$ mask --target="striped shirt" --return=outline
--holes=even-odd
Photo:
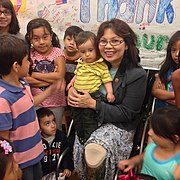
[[[22,79],[21,82],[24,88],[20,88],[10,84],[0,78],[0,131],[10,131],[10,139],[13,143],[14,147],[14,155],[15,159],[20,166],[21,169],[31,166],[37,163],[42,159],[43,155],[43,150],[40,132],[39,130],[39,126],[34,106],[33,102],[33,98],[30,91],[30,88],[26,81]]]
[[[82,62],[81,58],[77,60],[78,64],[75,71],[76,79],[75,77],[74,87],[78,90],[85,90],[91,93],[95,92],[100,89],[99,88],[102,83],[104,84],[108,82],[112,81],[112,79],[108,69],[107,65],[102,58],[101,58],[96,61],[92,63],[88,63],[88,64]]]
[[[34,72],[47,73],[54,72],[56,64],[55,63],[56,58],[61,56],[65,57],[63,50],[59,48],[53,47],[53,48],[50,54],[46,56],[44,56],[40,54],[36,51],[32,51],[31,54],[31,58],[33,63],[32,67]],[[39,106],[46,107],[61,107],[66,106],[65,90],[63,91],[58,91],[58,93],[55,93],[47,97],[43,102],[39,104]],[[43,87],[39,88],[33,87],[31,89],[33,96],[34,96],[43,92],[46,88],[47,87]]]

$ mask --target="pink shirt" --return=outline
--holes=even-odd
[[[50,54],[46,56],[44,56],[40,54],[36,51],[32,51],[31,54],[31,58],[33,63],[32,67],[34,72],[38,72],[45,73],[54,72],[55,68],[55,60],[56,58],[61,56],[65,57],[63,50],[62,50],[59,48],[53,47],[53,48]],[[57,93],[55,93],[50,96],[49,96],[38,106],[47,107],[59,107],[66,106],[65,91],[60,91]],[[33,96],[39,94],[48,87],[36,88],[31,88],[31,89]]]

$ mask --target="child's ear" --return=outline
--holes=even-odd
[[[20,68],[20,66],[17,61],[15,61],[12,66],[12,69],[16,72],[18,72],[19,68]]]
[[[175,142],[180,143],[180,137],[178,135],[174,135]]]

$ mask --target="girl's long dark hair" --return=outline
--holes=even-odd
[[[176,42],[180,40],[180,31],[178,31],[174,33],[170,39],[167,46],[166,55],[165,60],[160,64],[162,64],[159,72],[159,76],[162,83],[166,83],[168,82],[167,75],[167,71],[172,68],[173,68],[173,71],[177,69],[178,67],[177,65],[172,58],[171,51],[173,46]]]

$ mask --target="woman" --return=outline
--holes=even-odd
[[[0,34],[3,33],[8,33],[13,34],[17,37],[24,40],[25,39],[23,35],[19,32],[20,30],[19,23],[14,9],[13,6],[12,2],[9,0],[0,0]]]
[[[100,26],[97,33],[98,47],[101,55],[106,61],[109,66],[111,75],[113,79],[113,89],[115,97],[114,103],[112,104],[102,101],[97,101],[91,98],[91,96],[85,91],[81,91],[77,93],[73,86],[69,89],[68,104],[74,107],[87,108],[94,109],[99,124],[99,128],[93,132],[84,145],[81,145],[77,137],[76,137],[74,145],[74,159],[75,169],[79,174],[81,179],[87,179],[86,177],[94,179],[103,179],[108,180],[114,177],[116,163],[123,158],[128,159],[132,148],[134,134],[138,123],[138,115],[140,111],[146,91],[146,73],[139,64],[139,58],[138,51],[136,48],[136,35],[126,23],[118,19],[112,19],[112,20],[103,22]],[[104,87],[102,86],[100,90],[103,94],[106,94]],[[83,152],[85,152],[85,162],[84,157]],[[104,172],[102,167],[105,167]]]

